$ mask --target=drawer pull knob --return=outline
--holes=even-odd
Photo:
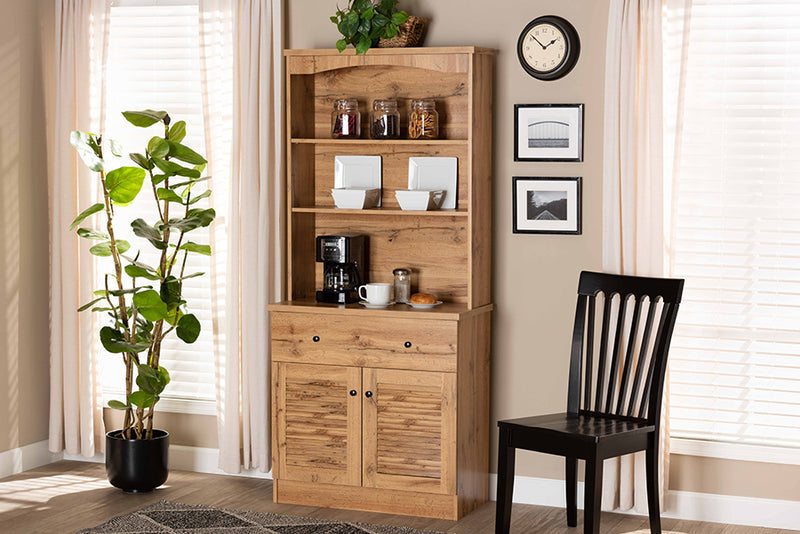
[[[315,342],[315,343],[320,341],[320,337],[318,336],[313,336],[312,341]]]
[[[371,398],[373,395],[374,394],[370,391],[366,391],[365,394],[365,395],[367,398]]]
[[[405,348],[411,348],[412,344],[411,342],[407,341],[404,344]]]
[[[349,394],[352,396],[356,396],[357,395],[357,391],[353,389],[354,390],[350,390]]]

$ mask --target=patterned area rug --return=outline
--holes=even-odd
[[[77,534],[221,534],[229,533],[242,534],[443,534],[434,532],[417,530],[405,527],[381,526],[316,519],[246,511],[222,509],[199,505],[190,505],[162,501],[128,514],[114,518],[96,527],[79,531]]]

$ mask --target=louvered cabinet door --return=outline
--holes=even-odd
[[[456,450],[456,375],[452,373],[392,370],[364,368],[363,429],[363,483],[365,487],[408,490],[455,495]]]
[[[295,481],[351,485],[361,486],[361,369],[356,367],[279,363],[275,367],[278,375],[275,380],[276,387],[277,443],[280,478]]]

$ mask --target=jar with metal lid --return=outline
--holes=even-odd
[[[437,139],[439,135],[439,117],[434,100],[426,99],[421,100],[412,100],[408,126],[409,136],[410,139]]]
[[[395,139],[399,137],[400,133],[400,114],[398,108],[397,101],[390,99],[380,99],[374,101],[370,119],[371,139]]]
[[[411,275],[410,270],[403,268],[398,268],[393,271],[394,277],[394,300],[398,303],[407,303],[410,301],[411,289]]]
[[[359,138],[361,134],[361,116],[358,107],[358,101],[355,99],[341,99],[335,101],[332,116],[332,138]]]

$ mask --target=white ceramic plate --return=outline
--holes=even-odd
[[[356,188],[365,189],[382,188],[382,161],[380,156],[335,156],[335,176],[334,187],[338,189]],[[376,206],[381,206],[380,197]]]
[[[393,301],[386,304],[379,304],[369,303],[368,301],[362,300],[358,303],[369,309],[382,309],[392,305],[396,303]]]
[[[408,189],[425,190],[444,190],[445,194],[441,209],[455,209],[458,194],[457,187],[457,157],[410,157],[409,162],[409,172]]]
[[[443,303],[443,301],[438,301],[432,304],[416,303],[409,303],[411,302],[407,303],[414,308],[419,309],[430,309]]]

